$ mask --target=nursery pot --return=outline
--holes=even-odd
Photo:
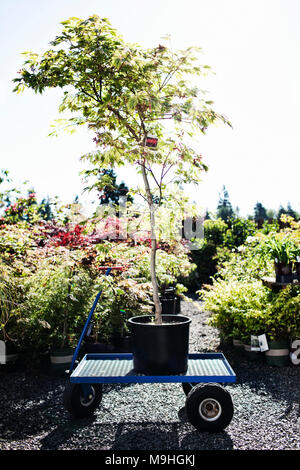
[[[290,361],[289,356],[290,349],[290,345],[288,340],[280,340],[275,341],[268,341],[269,350],[265,352],[266,364],[273,366],[283,367],[288,365]]]
[[[53,373],[58,374],[64,373],[64,372],[70,368],[74,352],[74,348],[65,348],[61,349],[56,349],[51,351],[50,355],[51,369]]]
[[[244,347],[244,346],[241,340],[236,338],[235,337],[232,341],[232,343],[234,347],[234,348],[241,349]]]
[[[133,364],[136,372],[148,375],[171,375],[183,373],[187,372],[188,362],[189,332],[189,327],[191,320],[187,317],[175,315],[162,315],[162,324],[156,325],[153,321],[155,316],[149,315],[144,316],[131,317],[128,322],[132,335]]]
[[[251,344],[243,344],[244,350],[244,355],[249,361],[256,362],[261,362],[263,359],[263,353],[259,351],[257,351],[251,350]]]
[[[181,307],[180,300],[182,300],[178,297],[163,297],[165,298],[160,298],[160,300],[162,308],[162,314],[176,314],[180,313]]]
[[[279,262],[275,262],[274,265],[275,272],[276,278],[276,282],[281,283],[286,283],[291,282],[293,278],[292,267],[292,263],[287,264]]]
[[[297,261],[295,264],[296,276],[296,277],[300,282],[300,262]]]
[[[176,292],[175,287],[170,286],[163,289],[162,290],[162,297],[167,298],[174,298],[176,296]]]
[[[8,342],[0,341],[0,364],[6,365],[10,364],[14,364],[18,359],[19,358],[19,354],[17,351],[14,346],[12,346],[10,342]]]

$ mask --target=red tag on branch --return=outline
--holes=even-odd
[[[150,135],[146,137],[146,141],[145,143],[147,147],[152,147],[156,148],[158,143],[158,138],[154,136],[150,136]]]

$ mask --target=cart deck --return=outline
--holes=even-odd
[[[118,383],[160,383],[191,382],[198,383],[202,382],[207,383],[211,382],[220,383],[228,383],[236,381],[236,377],[234,372],[222,353],[205,353],[189,354],[188,365],[188,369],[186,374],[157,376],[138,374],[133,370],[133,358],[132,354],[86,354],[71,375],[70,380],[71,383],[91,384]]]

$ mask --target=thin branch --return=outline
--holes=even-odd
[[[171,164],[167,169],[163,175],[162,178],[163,179],[172,167],[176,165],[175,164]]]
[[[117,109],[116,109],[112,106],[108,104],[107,107],[124,125],[131,134],[135,139],[138,143],[140,140],[134,129],[126,120]]]
[[[163,82],[158,91],[159,92],[161,91],[166,84],[170,81],[174,74],[178,71],[180,67],[182,62],[184,62],[191,53],[190,51],[186,56],[182,57],[178,64],[178,65],[173,71],[169,72],[168,73],[165,78]]]
[[[96,97],[92,95],[85,90],[80,87],[79,86],[79,90],[84,94],[94,100],[98,103],[99,103],[99,99],[95,98]]]

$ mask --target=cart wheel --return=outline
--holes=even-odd
[[[206,431],[215,432],[222,431],[230,422],[233,416],[234,409],[231,397],[228,391],[218,384],[205,384],[201,383],[193,387],[189,393],[186,400],[186,412],[189,422],[199,431]]]
[[[84,396],[83,389],[80,384],[73,384],[69,382],[66,385],[63,396],[63,402],[64,406],[74,417],[78,418],[82,418],[87,417],[92,415],[99,405],[102,399],[102,384],[91,384],[89,392],[87,397]]]
[[[182,384],[182,388],[186,396],[188,395],[192,388],[198,384],[198,383],[183,382]]]

